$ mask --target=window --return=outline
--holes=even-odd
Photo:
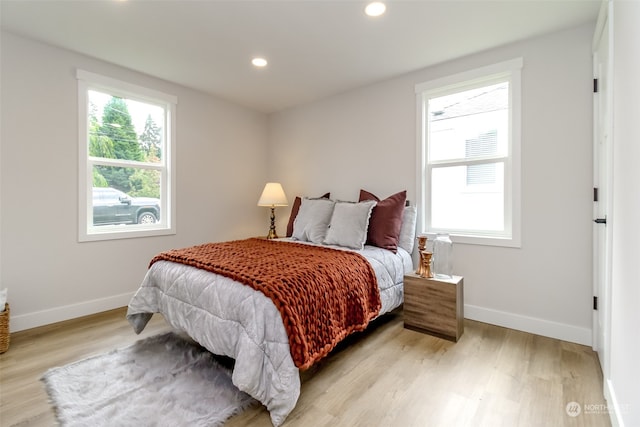
[[[175,234],[174,180],[173,176],[174,111],[178,100],[173,96],[78,69],[79,123],[79,241],[87,241]]]
[[[442,232],[450,234],[456,242],[520,247],[520,73],[523,59],[517,59],[417,85],[416,89],[419,117],[418,145],[419,159],[418,183],[420,219],[419,232],[426,234]]]

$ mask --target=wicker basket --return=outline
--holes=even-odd
[[[0,312],[0,354],[5,352],[8,350],[10,342],[10,335],[9,326],[10,310],[9,305],[7,302],[5,305],[5,310],[2,312]]]

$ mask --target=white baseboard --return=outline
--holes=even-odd
[[[12,315],[10,321],[10,331],[15,332],[84,316],[126,306],[127,306],[135,293],[127,293],[109,297],[87,301],[40,311],[14,316]]]
[[[621,417],[621,414],[625,408],[621,408],[618,401],[612,384],[610,380],[605,379],[604,386],[604,395],[607,402],[607,407],[612,427],[624,427],[624,423]]]
[[[574,326],[542,319],[524,316],[517,314],[506,312],[465,304],[464,309],[465,318],[491,324],[553,338],[589,346],[592,346],[592,331],[588,328],[582,328]]]
[[[591,330],[587,328],[581,328],[564,324],[481,307],[470,305],[465,305],[465,318],[558,339],[590,346],[592,342]],[[15,332],[97,313],[126,306],[133,296],[133,292],[113,296],[20,315],[11,317],[10,328],[11,332]]]

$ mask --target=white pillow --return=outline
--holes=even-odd
[[[292,237],[294,240],[307,241],[319,244],[323,242],[326,236],[328,227],[334,208],[335,202],[328,199],[310,199],[305,197],[302,200],[299,212],[294,222]]]
[[[363,249],[367,236],[369,221],[373,208],[378,202],[371,200],[357,203],[351,202],[336,202],[327,235],[324,244],[331,245],[336,245],[359,250]]]
[[[398,246],[402,248],[411,254],[413,250],[415,242],[417,211],[416,206],[409,206],[404,209],[401,228],[398,240]]]

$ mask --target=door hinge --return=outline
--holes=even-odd
[[[593,80],[593,91],[594,93],[598,93],[598,80],[599,79],[595,78]]]
[[[598,298],[597,296],[593,296],[593,310],[598,310]]]
[[[599,188],[595,187],[593,189],[593,200],[594,202],[598,202],[598,189]]]

